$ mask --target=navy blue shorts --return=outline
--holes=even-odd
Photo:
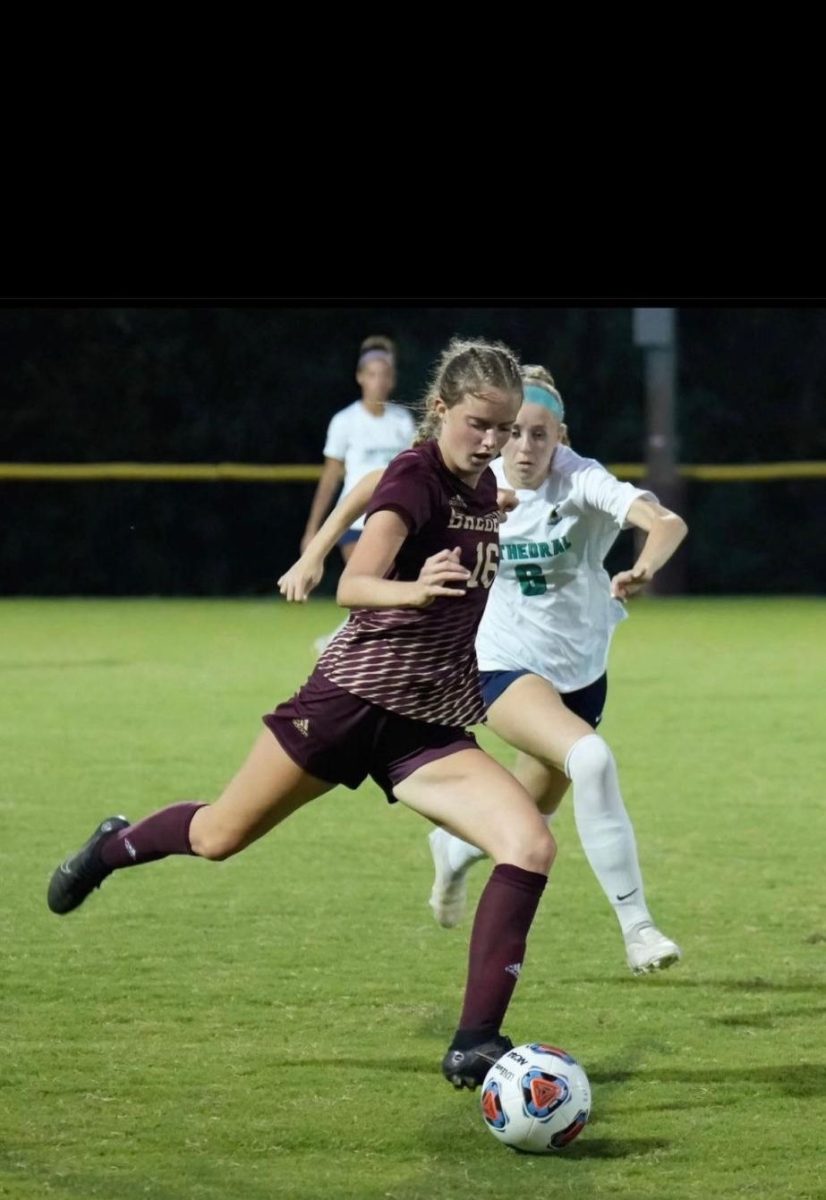
[[[363,530],[350,528],[338,540],[337,545],[341,547],[358,541],[362,531]]]
[[[340,784],[354,790],[369,774],[382,789],[390,803],[396,802],[393,788],[425,764],[467,749],[477,748],[476,737],[462,728],[428,723],[390,712],[340,688],[316,670],[294,696],[263,717],[264,722],[289,756],[306,772],[331,785]]]
[[[566,707],[595,729],[601,721],[607,694],[607,673],[604,673],[600,678],[584,688],[567,693],[560,693],[560,697]],[[522,676],[536,673],[526,670],[513,671],[479,671],[485,708],[488,709],[514,681]]]

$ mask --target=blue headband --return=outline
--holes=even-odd
[[[524,402],[543,406],[555,416],[560,421],[564,420],[564,407],[560,398],[554,393],[539,385],[533,384],[528,384],[523,387]]]

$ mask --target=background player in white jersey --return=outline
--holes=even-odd
[[[415,434],[415,420],[408,409],[388,401],[396,383],[396,359],[394,342],[384,336],[370,336],[361,343],[355,378],[361,390],[361,397],[335,414],[329,423],[324,446],[324,466],[314,496],[301,543],[302,552],[317,531],[333,503],[340,487],[342,500],[363,476],[372,470],[386,466],[395,455],[412,444]],[[339,541],[339,548],[346,563],[365,524],[363,515],[355,519]]]
[[[366,338],[361,344],[355,377],[361,391],[360,398],[335,414],[329,423],[324,446],[324,465],[312,502],[301,544],[302,552],[318,529],[331,507],[340,488],[342,500],[366,473],[386,466],[398,453],[411,445],[415,435],[415,421],[408,409],[390,402],[389,398],[396,384],[396,354],[393,340],[377,335]],[[364,517],[360,514],[338,540],[340,552],[346,564],[364,527]],[[317,639],[315,649],[320,653],[327,647],[334,633]]]
[[[678,945],[656,928],[646,904],[633,829],[621,796],[613,753],[595,730],[601,718],[606,692],[606,665],[612,630],[626,615],[620,601],[638,592],[672,555],[686,534],[685,523],[648,493],[619,482],[596,461],[583,458],[565,445],[564,406],[549,373],[541,366],[523,368],[525,398],[510,439],[493,468],[500,488],[513,488],[520,503],[501,531],[501,563],[476,640],[489,726],[520,752],[514,772],[546,815],[552,814],[573,781],[575,821],[587,858],[616,914],[624,938],[628,965],[637,974],[673,965],[682,956]],[[429,836],[437,873],[430,902],[437,920],[446,927],[457,924],[464,912],[467,868],[484,855],[474,846],[437,829]],[[278,583],[290,599],[302,599],[320,578],[320,565],[335,536],[334,514],[327,535]],[[637,526],[648,534],[634,567],[609,579],[601,563],[624,524]],[[372,480],[364,479],[361,501],[365,502]]]

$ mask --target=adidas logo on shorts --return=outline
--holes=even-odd
[[[293,719],[292,723],[304,737],[308,737],[309,733],[309,723],[308,719]]]

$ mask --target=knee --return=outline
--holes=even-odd
[[[529,869],[541,874],[548,874],[556,857],[557,847],[555,839],[546,826],[543,840],[534,846],[534,864]]]
[[[597,734],[588,734],[577,741],[568,753],[565,764],[565,773],[571,780],[576,782],[589,778],[597,779],[610,770],[614,763],[612,751],[602,737]]]
[[[543,822],[541,832],[534,829],[515,841],[500,861],[507,861],[525,870],[545,875],[549,873],[556,855],[556,841]]]

